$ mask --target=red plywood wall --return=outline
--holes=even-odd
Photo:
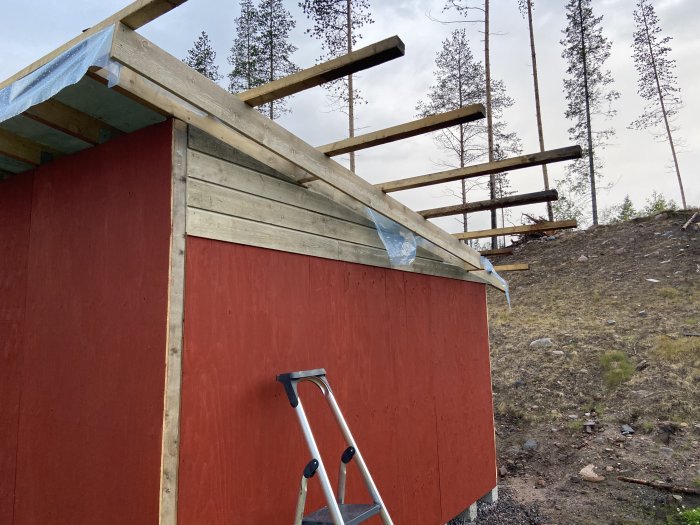
[[[1,432],[0,522],[16,524],[91,524],[158,523],[159,485],[170,236],[171,124],[166,122],[51,163],[0,184],[0,246],[4,263],[0,265],[0,330],[6,330],[6,311],[19,318],[20,333],[12,336],[9,347],[0,333],[0,351],[14,369],[0,368],[0,391],[12,390],[11,395],[0,399],[3,428]],[[5,434],[4,421],[15,410],[15,443]],[[10,472],[9,457],[17,458],[12,490],[8,491],[6,472]],[[17,208],[10,220],[11,228],[4,228],[5,200]],[[3,290],[9,280],[14,292],[8,301]],[[22,288],[26,288],[26,312],[22,314],[24,303]],[[5,384],[6,374],[15,380]]]
[[[14,488],[16,469],[17,443],[20,391],[21,336],[24,327],[27,278],[27,270],[33,177],[32,173],[22,177],[15,177],[0,183],[0,524],[12,524],[14,512]]]
[[[425,525],[445,523],[495,486],[495,459],[485,291],[484,285],[273,251],[190,237],[187,244],[185,329],[179,495],[179,524],[265,524],[291,522],[302,469],[309,459],[295,415],[274,375],[287,371],[325,367],[337,397],[395,523]],[[301,398],[309,414],[332,479],[336,478],[338,460],[344,446],[319,393],[311,387],[302,389]],[[350,469],[350,500],[365,499],[357,471]],[[321,504],[318,482],[313,480],[310,506]]]

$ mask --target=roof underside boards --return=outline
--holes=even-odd
[[[104,85],[87,75],[80,82],[66,88],[56,95],[53,99],[79,112],[85,116],[105,124],[98,142],[106,142],[117,132],[129,133],[165,120],[165,116]],[[41,151],[40,163],[47,162],[58,156],[69,154],[89,148],[92,144],[63,131],[22,114],[0,123],[0,134],[4,131],[37,145]],[[32,168],[34,164],[21,161],[28,159],[16,152],[4,150],[0,138],[0,170],[12,173],[20,173]]]

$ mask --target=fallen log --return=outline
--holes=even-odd
[[[649,486],[656,489],[671,492],[696,495],[700,495],[700,488],[685,487],[674,485],[660,481],[650,481],[620,476],[617,479],[624,482]]]

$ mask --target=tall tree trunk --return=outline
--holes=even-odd
[[[489,0],[484,0],[485,27],[484,31],[485,39],[485,43],[484,47],[485,57],[486,104],[487,120],[488,158],[489,162],[494,162],[493,126],[492,111],[491,76],[490,67],[490,4]],[[490,174],[490,199],[496,199],[496,186],[495,182],[496,178],[496,174]],[[496,210],[491,210],[491,228],[497,228],[497,215]],[[491,243],[492,248],[497,248],[497,236],[492,236]]]
[[[598,225],[597,200],[595,183],[594,154],[592,136],[589,91],[587,57],[585,39],[585,30],[581,0],[578,0],[578,4],[580,20],[581,36],[581,47],[582,55],[585,105],[587,126],[588,152],[591,189],[592,213],[593,224]]]
[[[657,69],[656,61],[651,43],[651,38],[644,9],[641,9],[642,16],[644,21],[645,29],[649,51],[660,103],[666,131],[673,158],[675,169],[677,176],[682,200],[683,210],[687,209],[686,199],[678,162],[674,143],[666,109]]]
[[[348,123],[349,137],[352,138],[355,136],[354,118],[354,97],[353,76],[351,73],[348,77]],[[347,31],[348,35],[347,44],[347,52],[351,53],[353,49],[352,44],[352,0],[347,0]],[[355,172],[355,152],[350,152],[350,171]]]
[[[543,153],[545,150],[539,89],[537,62],[532,12],[532,0],[527,0],[527,8],[531,53],[531,59],[533,75],[535,103],[536,109],[536,117],[540,150]],[[547,164],[542,164],[542,170],[545,190],[550,190]],[[551,202],[547,202],[547,212],[549,221],[553,221],[553,210]]]
[[[269,82],[272,82],[274,79],[274,45],[272,34],[273,29],[272,24],[272,17],[270,14],[270,25],[269,29],[270,33],[270,54],[269,59],[270,63],[269,76]],[[269,107],[269,118],[274,121],[274,102],[270,100]]]

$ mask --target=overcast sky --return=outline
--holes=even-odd
[[[604,162],[602,185],[612,185],[611,189],[599,192],[599,209],[621,202],[627,193],[639,208],[654,189],[680,203],[680,196],[667,142],[656,142],[649,132],[628,130],[626,126],[640,114],[643,104],[636,92],[636,75],[631,58],[632,14],[636,0],[594,0],[595,14],[604,16],[604,32],[613,44],[609,65],[622,98],[615,104],[619,114],[611,123],[618,133],[601,156]],[[357,110],[362,133],[415,119],[415,104],[425,96],[431,84],[435,55],[455,25],[440,25],[427,16],[442,17],[442,0],[373,0],[374,24],[362,29],[363,45],[397,34],[406,43],[406,56],[360,74],[357,84],[368,102]],[[127,0],[27,0],[6,2],[0,26],[0,80],[8,77],[85,29],[128,4]],[[700,68],[696,67],[700,56],[700,2],[696,0],[656,0],[655,5],[665,35],[672,36],[673,58],[685,105],[677,121],[684,144],[678,156],[689,206],[700,205]],[[503,80],[516,103],[504,116],[511,129],[521,136],[524,152],[538,151],[527,24],[517,9],[517,0],[493,0],[492,5],[492,77]],[[239,9],[237,0],[191,0],[139,31],[172,54],[182,59],[202,29],[211,36],[222,74],[231,70],[226,60],[234,35],[234,21]],[[546,147],[553,148],[569,145],[562,81],[566,66],[561,56],[561,30],[565,27],[564,0],[537,0],[535,12],[536,36]],[[428,135],[358,152],[357,173],[373,183],[438,171],[443,154]],[[315,88],[290,99],[291,114],[278,121],[314,146],[343,138],[348,125],[342,114],[331,112],[324,90]],[[286,3],[298,21],[292,37],[299,49],[293,57],[299,67],[313,66],[320,53],[320,45],[303,32],[310,25],[293,0]],[[416,210],[455,203],[455,198],[441,185],[392,194]],[[511,185],[519,193],[543,190],[541,168],[511,172]],[[467,25],[475,56],[483,56],[481,25]],[[520,223],[522,211],[545,216],[545,205],[512,208],[510,223]],[[448,231],[459,231],[460,225],[454,217],[437,221]],[[471,229],[488,227],[486,214],[476,214]],[[563,173],[564,165],[551,165],[550,173],[555,179]],[[487,197],[475,194],[473,200]]]

